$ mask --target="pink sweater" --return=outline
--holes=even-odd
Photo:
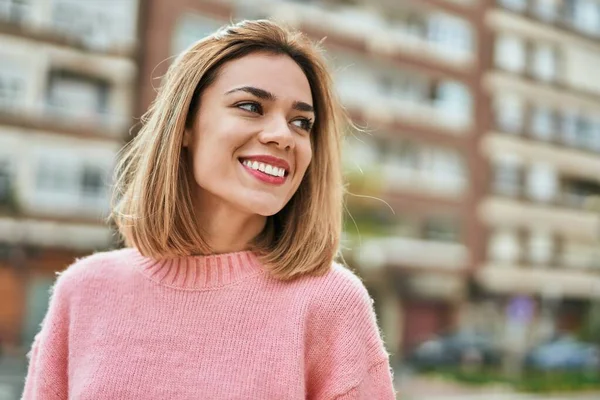
[[[33,344],[23,399],[47,400],[52,399],[102,400],[133,399],[241,399],[245,400],[292,399],[395,399],[388,357],[378,330],[371,300],[361,281],[347,269],[335,263],[324,277],[304,277],[288,283],[272,279],[251,252],[191,257],[159,262],[144,257],[134,248],[91,255],[78,261],[61,274],[55,285],[47,315]]]

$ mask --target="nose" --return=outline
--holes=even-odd
[[[291,129],[286,118],[283,116],[274,116],[266,122],[264,127],[259,136],[259,140],[264,144],[275,144],[279,149],[287,151],[291,150],[295,147],[294,133]]]

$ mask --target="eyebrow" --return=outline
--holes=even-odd
[[[272,93],[263,89],[258,88],[250,86],[244,86],[230,90],[225,93],[226,95],[240,91],[246,92],[251,94],[258,98],[269,101],[276,101],[277,97]],[[295,101],[292,106],[293,109],[300,111],[306,112],[310,112],[314,113],[314,107],[306,102],[299,101]]]

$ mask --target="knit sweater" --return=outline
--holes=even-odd
[[[253,253],[248,251],[220,255],[196,256],[159,261],[142,256],[135,248],[95,254],[77,261],[58,277],[52,293],[48,312],[32,346],[23,399],[49,400],[60,399],[96,400],[139,399],[241,399],[245,400],[290,399],[395,399],[388,357],[381,340],[370,297],[360,280],[346,268],[335,263],[326,275],[319,277],[303,277],[287,282],[272,278]]]

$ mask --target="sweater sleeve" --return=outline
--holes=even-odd
[[[53,288],[50,298],[49,307],[42,323],[41,329],[35,338],[29,355],[29,363],[22,400],[38,399],[49,400],[68,399],[68,325],[69,319],[65,285],[60,276]]]
[[[313,298],[313,310],[309,322],[306,345],[306,358],[307,398],[311,400],[331,400],[335,399],[350,400],[391,400],[396,398],[388,355],[384,347],[378,327],[372,301],[366,289],[360,280],[348,270],[340,266],[335,266],[339,279],[333,279]]]

